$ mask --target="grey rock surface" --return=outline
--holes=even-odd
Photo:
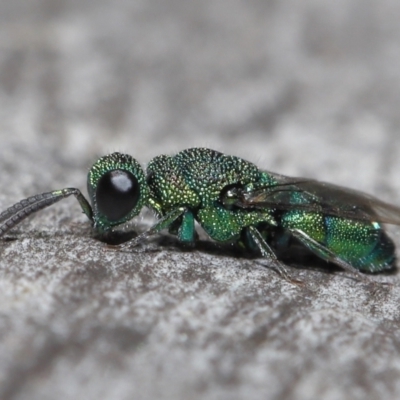
[[[196,146],[206,146],[251,160],[262,168],[294,176],[308,176],[369,192],[390,202],[400,204],[400,111],[400,2],[392,0],[371,1],[219,0],[188,1],[178,0],[123,0],[107,1],[15,0],[0,2],[0,210],[32,194],[65,187],[85,188],[86,172],[98,156],[116,150],[127,152],[145,164],[154,156]],[[68,199],[25,221],[0,240],[0,400],[95,399],[219,399],[400,399],[400,279],[398,275],[375,275],[376,287],[371,287],[312,258],[288,258],[290,274],[306,283],[301,288],[284,281],[261,259],[249,258],[203,239],[193,250],[185,249],[165,232],[131,252],[110,252],[93,236],[90,225],[73,199]],[[141,232],[155,220],[147,213],[132,226]],[[392,238],[400,246],[399,230],[393,229]]]

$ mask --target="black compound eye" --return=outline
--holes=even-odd
[[[96,190],[96,196],[97,208],[99,212],[112,222],[120,220],[129,214],[133,210],[137,203],[140,195],[140,189],[137,178],[132,173],[122,170],[113,170],[107,172],[99,179]]]

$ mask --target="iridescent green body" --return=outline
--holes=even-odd
[[[281,218],[281,225],[289,231],[295,230],[299,230],[312,239],[312,242],[298,238],[305,246],[322,258],[331,261],[331,254],[333,254],[347,263],[356,268],[363,271],[376,272],[386,269],[390,269],[394,266],[395,258],[395,246],[391,240],[384,231],[379,223],[354,221],[349,219],[332,216],[323,215],[322,213],[314,213],[299,211],[284,212]]]
[[[147,170],[150,190],[149,206],[156,210],[162,217],[172,210],[181,207],[186,209],[178,223],[187,229],[178,230],[178,236],[181,241],[192,241],[194,237],[193,219],[197,220],[205,231],[213,240],[222,242],[239,240],[247,227],[254,227],[268,237],[278,227],[283,227],[288,233],[292,233],[306,246],[320,257],[327,260],[332,260],[332,255],[336,256],[357,269],[372,272],[392,267],[395,260],[395,247],[378,222],[367,222],[327,215],[321,212],[312,212],[297,210],[282,211],[272,208],[245,208],[235,207],[227,208],[221,201],[221,193],[229,187],[240,187],[245,193],[257,190],[272,191],[279,183],[273,174],[259,170],[255,165],[240,158],[225,155],[210,149],[196,148],[183,151],[174,156],[158,156],[149,163]],[[294,205],[307,203],[307,199],[302,199],[298,192],[292,191],[290,202]],[[246,235],[248,248],[254,247]]]
[[[71,195],[76,197],[83,211],[93,223],[95,230],[101,233],[108,233],[134,218],[146,206],[154,210],[158,217],[155,225],[123,246],[132,248],[152,235],[166,229],[177,235],[180,241],[190,243],[196,241],[195,220],[199,223],[211,239],[220,242],[239,242],[251,250],[257,249],[265,259],[283,275],[287,276],[285,268],[275,255],[274,246],[285,244],[292,237],[323,259],[334,263],[350,271],[377,272],[395,267],[395,246],[380,224],[386,222],[400,225],[400,208],[383,202],[366,194],[309,179],[292,178],[260,170],[253,164],[240,158],[204,148],[186,149],[173,156],[160,155],[151,160],[145,173],[136,160],[129,155],[114,153],[100,158],[90,169],[87,182],[90,204],[78,189],[72,188],[57,190],[30,197],[15,204],[0,215],[0,236],[31,214]]]
[[[222,242],[238,240],[244,228],[266,222],[276,225],[270,209],[261,210],[229,209],[220,203],[221,193],[224,189],[233,185],[252,186],[261,186],[269,184],[268,176],[262,173],[252,164],[237,157],[230,156],[208,149],[196,148],[183,151],[172,157],[166,156],[155,157],[149,164],[147,169],[150,192],[149,206],[158,212],[162,216],[166,215],[174,209],[182,207],[186,209],[182,216],[182,225],[187,227],[190,223],[191,228],[178,233],[179,239],[188,242],[192,241],[194,236],[194,227],[191,221],[196,219],[209,236],[214,240]]]

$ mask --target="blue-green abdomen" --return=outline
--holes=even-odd
[[[336,256],[360,270],[374,272],[392,268],[395,260],[395,247],[392,241],[386,234],[379,223],[358,221],[311,212],[301,211],[291,211],[283,213],[281,217],[281,222],[283,227],[289,230],[297,230],[302,232],[314,241],[325,247],[329,251],[324,254],[321,249],[308,245],[308,247],[321,257],[328,260],[330,259],[328,252]]]

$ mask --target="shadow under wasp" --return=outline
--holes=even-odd
[[[274,250],[278,246],[285,246],[292,237],[322,259],[337,265],[360,276],[360,271],[373,273],[393,269],[395,265],[395,247],[380,223],[400,224],[400,208],[361,192],[310,179],[289,177],[258,169],[255,165],[240,158],[204,148],[194,148],[181,151],[174,156],[160,155],[151,160],[145,173],[138,162],[131,156],[119,153],[107,155],[97,160],[89,171],[87,183],[90,204],[77,188],[66,188],[36,195],[18,202],[0,214],[0,237],[31,214],[72,195],[76,197],[83,211],[92,223],[96,233],[106,234],[135,217],[145,206],[155,211],[158,219],[150,229],[118,247],[131,248],[166,228],[183,243],[192,243],[196,240],[195,221],[199,223],[210,238],[217,242],[237,242],[251,250],[258,250],[271,267],[275,268],[286,279],[291,280],[283,263],[278,260]]]

